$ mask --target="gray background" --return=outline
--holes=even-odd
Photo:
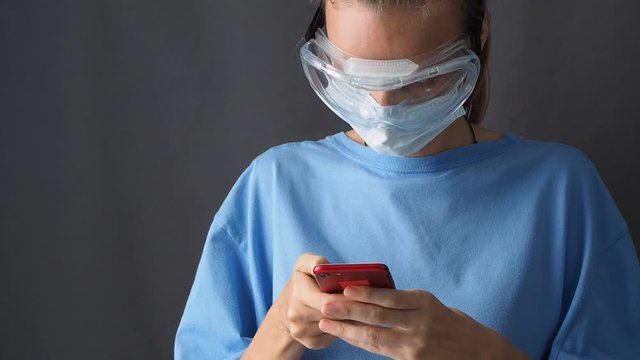
[[[173,1],[1,0],[0,5],[0,205],[0,359],[170,359],[173,340],[212,216],[239,175],[254,157],[274,145],[285,142],[320,138],[347,128],[315,98],[300,69],[296,47],[314,11],[305,0],[285,1],[191,0]],[[489,3],[493,15],[492,100],[485,126],[531,138],[564,142],[582,149],[595,162],[630,226],[635,240],[640,239],[640,197],[635,189],[639,181],[638,69],[640,1],[550,1],[496,0]]]

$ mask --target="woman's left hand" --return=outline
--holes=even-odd
[[[527,359],[526,355],[515,347],[504,337],[458,310],[445,306],[431,293],[420,290],[401,290],[353,286],[345,289],[344,296],[352,301],[325,303],[320,311],[326,317],[319,322],[320,330],[340,338],[347,342],[370,352],[397,359]]]

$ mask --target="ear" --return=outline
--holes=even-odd
[[[485,7],[484,16],[481,31],[481,48],[484,49],[485,45],[490,33],[490,15],[487,7]]]

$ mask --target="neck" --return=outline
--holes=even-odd
[[[448,150],[467,145],[473,144],[475,139],[474,132],[471,128],[476,129],[476,127],[468,123],[465,117],[461,117],[456,120],[436,137],[434,140],[418,152],[406,156],[409,157],[418,157],[431,155]],[[364,141],[354,130],[350,130],[345,134],[359,144],[364,145]]]

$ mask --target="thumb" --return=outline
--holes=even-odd
[[[313,274],[313,269],[316,265],[323,264],[330,264],[329,260],[323,256],[311,253],[305,253],[299,257],[295,266],[295,270],[312,276]]]

